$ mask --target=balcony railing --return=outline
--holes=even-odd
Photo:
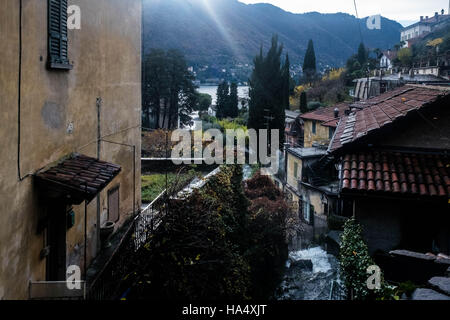
[[[29,286],[29,299],[32,300],[81,300],[86,298],[86,285],[85,281],[78,281],[70,282],[68,287],[68,282],[64,281],[35,281],[37,282],[30,281]]]
[[[124,278],[131,272],[129,263],[134,256],[134,253],[149,241],[154,232],[160,224],[166,212],[169,199],[175,199],[181,194],[185,195],[186,191],[191,191],[195,188],[200,188],[204,185],[198,183],[187,187],[182,184],[164,191],[151,203],[140,212],[126,227],[125,232],[121,235],[121,239],[116,248],[112,253],[101,269],[95,276],[93,280],[88,284],[85,297],[89,300],[114,300],[119,299],[126,289],[122,285]],[[217,168],[203,179],[206,180],[221,171]]]

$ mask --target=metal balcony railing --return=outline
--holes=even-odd
[[[75,281],[71,282],[63,281],[30,281],[29,286],[29,299],[32,300],[82,300],[86,298],[86,285],[85,281]]]

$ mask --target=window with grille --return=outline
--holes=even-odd
[[[48,45],[49,57],[48,66],[52,69],[58,69],[69,70],[73,68],[69,61],[68,54],[68,38],[67,21],[68,15],[67,11],[68,7],[67,0],[48,0]]]

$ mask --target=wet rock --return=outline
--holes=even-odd
[[[437,264],[442,265],[446,265],[450,267],[450,259],[439,258],[434,261]]]
[[[450,297],[447,296],[430,289],[426,289],[420,288],[422,289],[416,289],[413,294],[412,296],[412,300],[429,300],[433,301],[438,300],[450,300]]]
[[[435,277],[431,279],[428,282],[432,288],[438,291],[450,296],[450,278],[440,277]]]
[[[291,268],[296,269],[304,270],[312,272],[313,270],[313,264],[311,260],[299,260],[291,263]]]
[[[394,256],[411,258],[416,259],[428,261],[432,261],[436,260],[436,256],[432,256],[420,253],[410,251],[406,250],[395,250],[390,252],[390,254]]]

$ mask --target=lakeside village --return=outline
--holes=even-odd
[[[443,11],[403,29],[397,46],[386,51],[361,45],[344,67],[318,73],[313,38],[303,60],[292,63],[303,67],[295,74],[288,56],[275,34],[270,48],[263,48],[249,67],[248,94],[239,94],[239,82],[219,82],[215,98],[197,91],[195,74],[179,51],[154,49],[147,55],[141,53],[142,11],[141,0],[121,0],[119,5],[103,5],[102,27],[95,16],[85,15],[81,30],[66,30],[61,1],[41,2],[29,4],[26,11],[16,2],[9,2],[9,10],[0,11],[0,24],[9,32],[4,41],[10,50],[3,50],[0,79],[5,85],[0,95],[5,115],[0,120],[0,131],[4,144],[1,192],[3,201],[0,225],[0,299],[177,300],[277,299],[282,300],[450,300],[450,277],[450,16]],[[202,152],[208,150],[219,156],[227,153],[225,146],[202,134],[210,130],[279,130],[278,172],[269,176],[262,165],[221,165],[206,163]],[[191,129],[193,140],[190,164],[175,165],[172,158],[174,129]],[[76,266],[83,284],[70,291],[66,284],[68,266]],[[374,265],[380,281],[373,289],[367,285],[368,269]],[[44,12],[49,12],[50,37],[36,18]],[[20,30],[12,17],[20,16],[27,21]],[[85,10],[96,10],[97,4],[84,2]],[[253,151],[246,147],[246,160]],[[49,47],[49,59],[44,58]]]

